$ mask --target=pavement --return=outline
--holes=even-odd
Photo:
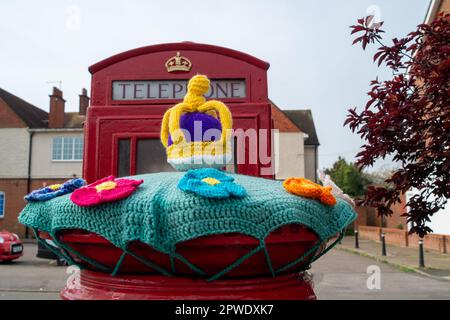
[[[450,281],[439,279],[435,279],[413,272],[407,272],[386,263],[380,262],[370,258],[335,248],[314,263],[311,270],[315,286],[315,291],[318,299],[333,300],[431,300],[450,300]]]
[[[405,272],[389,264],[376,261],[370,258],[336,248],[314,263],[310,272],[314,278],[315,290],[318,299],[349,299],[353,300],[360,299],[443,299],[450,300],[450,281],[435,279],[412,272]],[[0,263],[0,300],[31,300],[35,299],[44,300],[59,300],[59,291],[64,285],[69,274],[66,273],[67,267],[58,267],[54,261],[36,258],[37,246],[32,243],[26,243],[23,257],[11,263]]]
[[[386,244],[386,256],[381,256],[381,242],[363,239],[359,239],[359,248],[355,249],[355,240],[353,236],[350,237],[346,237],[342,240],[341,244],[337,246],[337,249],[368,257],[380,262],[386,263],[405,271],[411,271],[433,278],[445,280],[450,280],[450,254],[445,254],[432,250],[425,249],[424,252],[425,268],[419,268],[419,249]]]
[[[30,243],[26,242],[24,245],[24,255],[20,258],[14,261],[6,263],[0,263],[0,300],[20,300],[24,299],[29,300],[59,300],[59,292],[65,283],[68,276],[66,273],[66,267],[61,267],[56,265],[56,261],[52,260],[36,258],[37,248],[36,243]]]

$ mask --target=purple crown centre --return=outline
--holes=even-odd
[[[213,136],[216,135],[223,130],[220,121],[216,118],[207,114],[199,112],[184,113],[180,118],[180,128],[190,133],[188,137],[185,133],[185,138],[186,142],[197,141],[204,141],[205,132],[211,129],[216,129],[208,135],[208,139],[205,141],[215,141],[221,139],[221,134],[218,136]],[[200,127],[197,123],[197,127],[201,128],[201,134],[194,132],[195,122],[202,122]],[[169,134],[168,144],[169,146],[173,144],[172,140]]]

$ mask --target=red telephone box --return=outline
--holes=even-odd
[[[166,110],[181,100],[185,93],[187,81],[195,74],[206,74],[211,80],[211,88],[206,97],[220,100],[227,104],[233,114],[234,128],[238,133],[253,128],[258,135],[257,142],[253,147],[250,143],[235,143],[235,154],[245,156],[245,161],[240,161],[234,166],[234,171],[242,174],[272,178],[271,167],[271,117],[267,89],[267,72],[269,64],[250,55],[223,47],[187,42],[143,47],[118,54],[91,66],[88,70],[92,73],[91,104],[88,111],[85,129],[84,176],[88,183],[109,175],[122,176],[173,170],[166,161],[165,150],[159,140],[162,119]]]

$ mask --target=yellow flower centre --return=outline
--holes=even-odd
[[[98,192],[105,190],[110,190],[114,189],[117,185],[115,182],[111,181],[107,181],[107,182],[102,183],[96,186],[95,187],[95,188],[97,191]]]
[[[208,184],[213,186],[221,183],[220,182],[220,181],[216,179],[211,177],[207,177],[207,178],[202,179],[202,181]]]
[[[54,191],[60,189],[62,185],[60,184],[54,184],[47,187]]]

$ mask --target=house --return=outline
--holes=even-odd
[[[0,143],[2,156],[0,160],[0,229],[4,228],[23,237],[29,235],[29,230],[18,223],[17,218],[25,203],[23,197],[32,190],[40,188],[44,186],[63,182],[72,177],[81,176],[82,170],[83,148],[83,125],[87,108],[89,103],[89,98],[84,88],[80,97],[79,112],[65,112],[65,102],[62,91],[54,87],[50,98],[50,112],[48,113],[5,90],[0,88]]]
[[[428,24],[432,22],[436,17],[438,13],[442,12],[449,13],[450,11],[450,0],[431,0],[425,17],[424,23]]]
[[[450,201],[448,201],[446,206],[431,217],[430,216],[431,221],[427,225],[432,229],[434,233],[450,235]],[[441,12],[450,13],[450,0],[431,0],[425,19],[424,23],[430,24],[437,16]],[[407,202],[410,197],[414,196],[415,192],[414,191],[410,191],[406,193]]]
[[[279,130],[278,137],[274,139],[274,155],[276,166],[275,180],[283,180],[289,177],[304,177],[317,183],[318,153],[319,143],[315,128],[311,110],[282,110],[271,101],[272,125],[273,129]]]
[[[318,138],[316,131],[314,122],[311,110],[285,110],[284,112],[289,119],[299,128],[305,133],[304,147],[305,177],[310,180],[317,182],[318,156],[318,149],[320,144]]]

